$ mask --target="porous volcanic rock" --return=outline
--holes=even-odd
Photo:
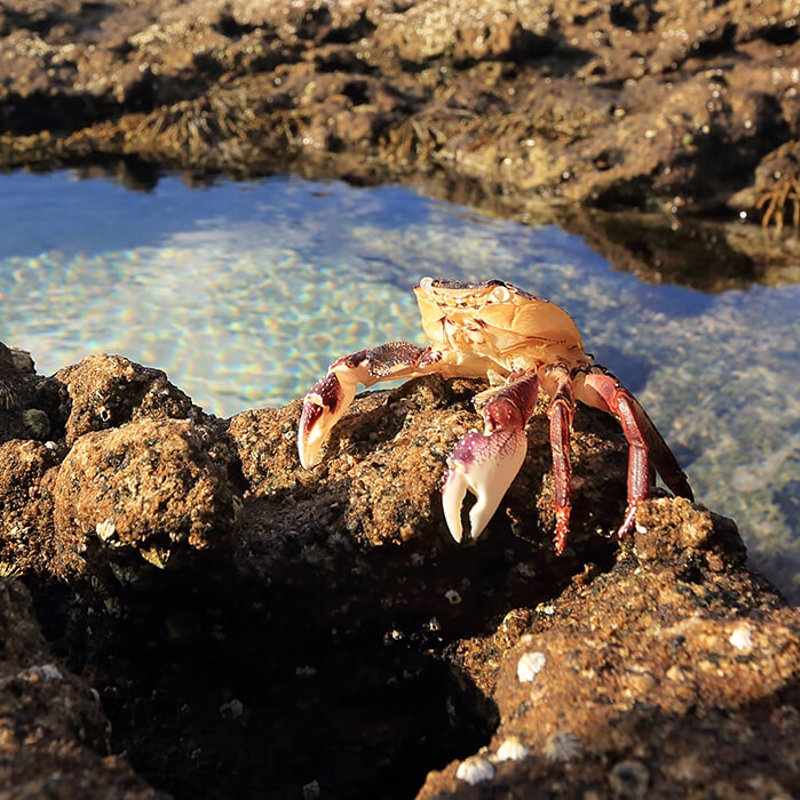
[[[0,795],[6,800],[46,797],[56,800],[76,800],[89,797],[102,797],[111,800],[168,800],[169,795],[154,790],[135,774],[124,757],[111,754],[109,747],[109,723],[102,711],[97,692],[53,659],[36,620],[29,591],[19,582],[3,580],[0,585],[0,750]]]
[[[197,550],[230,541],[240,502],[235,454],[218,421],[206,415],[159,370],[147,368],[119,356],[98,353],[43,379],[18,354],[16,372],[7,371],[5,382],[15,390],[15,406],[0,415],[0,455],[0,562],[10,574],[32,572],[62,576],[101,571],[110,562],[135,552],[159,567],[177,552]],[[108,554],[114,547],[120,551],[111,559]]]
[[[40,394],[53,397],[51,405],[57,402],[59,419],[64,421],[66,443],[69,447],[84,433],[103,430],[118,426],[125,422],[145,418],[178,418],[197,417],[199,411],[188,396],[168,381],[163,371],[142,366],[121,356],[102,353],[88,356],[76,364],[61,369],[39,387]]]
[[[798,139],[798,66],[800,62],[800,6],[796,0],[726,0],[703,4],[688,0],[627,0],[605,4],[591,0],[434,0],[325,2],[320,0],[217,1],[111,0],[101,5],[7,0],[0,13],[5,58],[0,61],[0,162],[8,165],[65,163],[110,156],[134,157],[192,171],[223,170],[247,176],[323,161],[328,172],[360,178],[447,173],[484,182],[488,191],[524,208],[546,203],[580,202],[600,206],[652,204],[676,212],[742,208],[757,215],[763,198],[782,191],[781,178],[754,179],[761,161]],[[784,197],[772,219],[793,213]]]
[[[50,569],[54,543],[53,508],[53,489],[59,464],[66,451],[52,442],[45,444],[29,439],[13,439],[0,444],[0,564],[9,573],[23,573],[29,570]]]
[[[134,548],[150,563],[163,567],[176,551],[186,548],[202,550],[228,541],[237,516],[239,500],[230,478],[231,454],[216,427],[198,425],[189,420],[144,419],[128,423],[114,430],[88,433],[78,439],[60,466],[53,490],[55,531],[62,547],[80,554],[92,543],[102,542],[106,547]]]
[[[480,423],[470,401],[486,385],[478,381],[447,381],[435,376],[408,383],[391,392],[366,393],[356,398],[350,412],[335,427],[321,463],[309,472],[299,466],[296,441],[301,406],[299,400],[285,407],[244,412],[230,419],[229,432],[238,447],[242,468],[254,498],[259,498],[273,529],[286,528],[301,536],[324,527],[328,534],[374,545],[423,539],[444,529],[440,495],[447,457],[460,437]],[[576,517],[572,535],[575,542],[595,538],[595,509],[602,506],[602,514],[623,514],[626,454],[623,440],[602,415],[581,407],[575,427],[582,433],[573,443],[576,460],[574,476]],[[553,529],[548,422],[542,405],[528,427],[529,443],[525,463],[503,502],[496,518],[512,524],[516,536],[535,542],[542,550],[552,549],[551,542],[540,531]],[[587,420],[594,420],[606,437],[591,432]]]
[[[108,356],[31,385],[53,422],[54,440],[12,439],[0,444],[0,538],[3,574],[21,574],[28,583],[40,629],[27,611],[13,627],[0,622],[7,646],[0,661],[0,697],[12,732],[0,741],[11,752],[38,724],[46,727],[8,773],[13,785],[51,790],[54,764],[64,764],[63,798],[78,784],[89,794],[111,797],[126,780],[134,798],[151,792],[116,753],[125,752],[147,783],[180,798],[322,796],[403,798],[582,796],[791,797],[800,791],[796,774],[800,736],[800,614],[748,566],[734,522],[694,504],[657,493],[638,510],[635,535],[618,544],[612,537],[624,510],[627,448],[619,427],[609,415],[578,407],[572,439],[575,500],[570,541],[564,555],[555,557],[547,418],[537,412],[527,428],[529,450],[525,464],[484,535],[476,543],[455,544],[443,523],[439,490],[447,454],[459,436],[480,421],[470,403],[481,382],[428,377],[389,391],[363,393],[333,431],[320,466],[302,471],[295,446],[300,404],[244,412],[225,422],[205,415],[157,372]],[[30,603],[18,580],[5,581],[0,598]],[[122,412],[105,421],[99,410],[110,405]],[[93,407],[92,386],[103,391]]]
[[[509,644],[506,620],[491,635],[459,642],[455,648],[457,662],[497,704],[501,721],[490,741],[478,753],[429,776],[418,800],[497,797],[499,791],[540,798],[556,791],[564,796],[621,797],[795,797],[800,789],[796,766],[800,753],[799,671],[800,659],[800,617],[766,582],[744,569],[744,548],[733,523],[681,500],[649,500],[637,516],[637,531],[632,545],[623,548],[610,572],[576,581],[568,590],[532,615],[525,609],[509,611],[510,620],[521,615],[527,624],[515,625],[516,640]]]

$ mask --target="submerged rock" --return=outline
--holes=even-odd
[[[0,688],[13,730],[28,730],[31,685],[54,716],[72,710],[83,679],[102,696],[83,711],[95,731],[112,721],[111,753],[125,751],[148,783],[180,797],[288,797],[308,791],[358,797],[493,797],[502,792],[608,796],[708,795],[793,796],[800,789],[793,766],[800,755],[800,614],[748,566],[735,523],[683,500],[659,496],[641,505],[633,538],[618,545],[607,537],[619,524],[625,501],[626,444],[616,423],[606,415],[580,407],[573,436],[575,499],[572,536],[564,556],[553,555],[550,458],[546,417],[533,415],[526,463],[484,536],[469,546],[457,546],[445,531],[439,491],[446,455],[459,436],[478,421],[469,403],[480,383],[431,377],[358,397],[329,440],[321,466],[302,471],[295,447],[300,404],[244,412],[225,422],[206,416],[160,372],[105,355],[65,369],[32,387],[53,420],[54,441],[14,438],[0,443],[0,543],[3,571],[26,579],[36,607],[0,664],[10,677]],[[44,787],[53,768],[52,750],[27,750],[23,769],[6,773],[16,797],[29,785]],[[125,774],[144,798],[149,790],[116,755],[91,774],[91,792],[112,795]],[[72,759],[97,759],[108,745],[93,734],[70,751]],[[52,658],[38,625],[63,659]]]

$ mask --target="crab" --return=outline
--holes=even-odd
[[[451,535],[460,544],[466,533],[461,511],[468,491],[476,497],[468,515],[468,537],[475,540],[486,528],[523,463],[527,448],[526,425],[536,407],[540,391],[549,398],[547,409],[553,466],[553,494],[555,518],[554,547],[561,555],[569,535],[571,504],[571,470],[570,437],[576,399],[617,417],[629,447],[626,509],[617,533],[620,538],[632,533],[639,504],[648,497],[656,470],[672,493],[693,500],[692,489],[672,452],[636,398],[606,368],[596,365],[586,351],[576,324],[564,309],[500,279],[476,283],[425,277],[414,288],[428,345],[424,348],[407,342],[393,342],[347,355],[335,361],[304,398],[298,433],[298,448],[301,465],[308,470],[319,462],[323,444],[354,398],[358,383],[368,387],[380,381],[439,374],[445,377],[489,378],[489,388],[476,395],[473,402],[483,421],[484,431],[471,430],[458,441],[448,460],[442,486],[443,513]]]

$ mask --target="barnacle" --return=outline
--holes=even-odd
[[[492,764],[487,760],[480,756],[471,756],[459,764],[456,773],[457,778],[473,785],[493,778],[495,774],[495,770]]]
[[[574,733],[570,732],[561,732],[550,735],[546,740],[543,748],[545,756],[551,761],[567,761],[573,758],[579,754],[581,749],[580,741]]]

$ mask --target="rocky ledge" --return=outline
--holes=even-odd
[[[323,161],[328,172],[363,180],[407,175],[470,178],[498,202],[526,210],[564,201],[602,207],[650,205],[675,212],[724,210],[790,221],[800,201],[799,3],[795,0],[662,1],[528,0],[274,0],[267,2],[202,0],[84,1],[7,0],[0,7],[0,122],[0,164],[47,166],[116,156],[203,173],[215,169],[247,177]]]
[[[554,557],[547,424],[542,414],[530,422],[528,459],[485,536],[471,546],[457,546],[445,533],[438,495],[445,455],[475,418],[469,405],[476,383],[422,378],[395,390],[363,394],[334,431],[324,463],[308,473],[300,468],[294,447],[300,402],[219,420],[204,413],[162,373],[116,356],[96,355],[47,377],[37,375],[27,354],[0,347],[0,772],[3,797],[347,798],[646,797],[787,798],[800,795],[800,614],[746,564],[744,548],[733,521],[682,500],[657,495],[639,510],[635,536],[619,545],[610,539],[624,508],[625,445],[613,419],[580,408],[573,439],[576,496],[572,539],[563,557]]]

